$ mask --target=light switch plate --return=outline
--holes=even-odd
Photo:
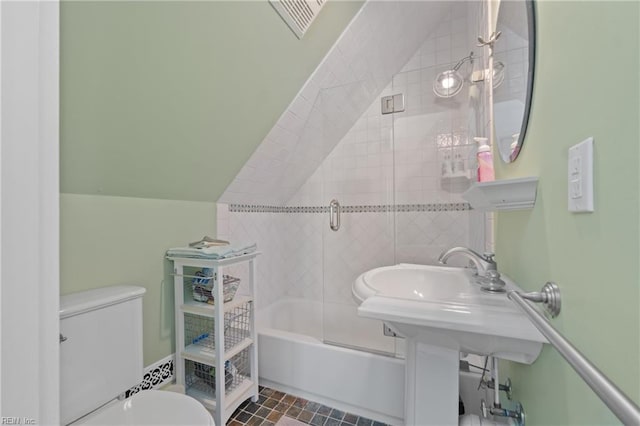
[[[569,148],[568,163],[568,208],[570,212],[594,212],[593,171],[593,138],[590,137],[580,143]]]

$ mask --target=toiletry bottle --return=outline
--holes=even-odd
[[[463,157],[462,156],[460,152],[456,152],[455,156],[454,157],[455,159],[453,165],[453,174],[456,176],[463,176],[466,174],[466,170]]]
[[[478,165],[478,182],[487,182],[495,180],[492,155],[491,148],[488,144],[488,138],[477,137],[473,139],[479,143],[478,151],[477,155]]]
[[[448,151],[444,156],[444,159],[442,163],[441,174],[442,177],[451,177],[452,167],[451,155]]]

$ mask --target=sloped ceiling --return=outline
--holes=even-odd
[[[351,19],[361,7],[362,2],[329,1],[302,40],[297,39],[266,0],[254,1],[213,1],[179,2],[62,1],[61,6],[61,192],[200,201],[216,201],[268,132]]]
[[[424,1],[397,1],[370,1],[366,3],[266,137],[218,201],[226,203],[284,205],[314,172],[371,103],[417,50],[428,35],[438,27],[438,22],[449,9],[446,2]]]

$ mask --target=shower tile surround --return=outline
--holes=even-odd
[[[438,21],[396,68],[387,74],[385,83],[376,85],[377,92],[359,112],[354,108],[334,114],[328,107],[350,93],[360,95],[362,86],[372,83],[353,83],[322,90],[317,87],[336,86],[334,79],[319,85],[317,77],[328,67],[335,66],[335,56],[343,62],[352,57],[351,67],[377,50],[370,46],[362,50],[363,54],[348,53],[344,43],[353,43],[355,33],[364,34],[377,26],[382,10],[370,10],[372,2],[367,4],[354,20],[283,116],[292,125],[298,116],[291,110],[306,105],[307,121],[299,120],[295,131],[285,130],[280,121],[218,202],[218,234],[221,238],[256,241],[263,254],[258,263],[259,296],[258,307],[268,305],[282,298],[302,298],[320,301],[327,300],[354,306],[350,285],[360,273],[374,267],[401,262],[433,264],[442,251],[454,245],[468,246],[482,252],[485,248],[485,214],[468,209],[457,190],[447,186],[440,178],[441,160],[437,140],[442,134],[465,133],[466,102],[456,99],[443,101],[434,99],[432,85],[436,72],[450,68],[461,58],[469,54],[469,46],[475,46],[477,12],[466,3],[447,3],[441,9]],[[320,156],[323,149],[327,151],[319,163],[301,160],[297,166],[311,175],[302,183],[286,164],[291,150],[303,152],[310,139],[322,148],[309,150]],[[327,196],[339,200],[344,209],[342,230],[324,247],[323,233],[328,225]],[[383,116],[380,112],[380,96],[405,93],[406,109],[403,113]],[[328,148],[312,134],[326,132],[340,142]],[[255,170],[258,162],[283,176],[266,178]],[[299,147],[279,150],[274,148],[276,139]],[[318,93],[312,106],[305,96],[312,88]],[[340,267],[324,271],[322,259]],[[252,169],[253,177],[261,183],[247,181],[246,169]],[[348,124],[326,124],[339,118],[346,119]],[[238,191],[241,180],[251,190]],[[465,165],[472,168],[473,158],[467,158]],[[316,124],[313,115],[325,114]]]
[[[461,209],[427,211],[426,205],[417,205],[415,210],[396,212],[396,238],[394,243],[392,228],[386,223],[395,219],[386,212],[342,213],[342,232],[335,233],[337,240],[325,251],[323,247],[323,233],[328,224],[328,213],[277,213],[229,212],[228,205],[218,204],[218,234],[220,238],[241,241],[256,241],[261,254],[257,264],[258,294],[257,307],[265,306],[284,298],[302,298],[317,301],[323,301],[323,286],[325,291],[324,299],[354,305],[350,285],[324,285],[324,279],[332,283],[352,283],[359,274],[367,270],[392,263],[416,263],[433,264],[442,251],[454,245],[473,246],[469,229],[471,220],[480,213],[468,210],[468,204],[456,203]],[[324,256],[332,256],[328,260],[342,266],[331,271],[323,271],[322,260]],[[242,283],[239,292],[244,293]]]
[[[453,246],[465,246],[485,252],[485,214],[471,209],[461,197],[462,190],[441,178],[443,148],[453,143],[468,144],[474,134],[468,129],[467,118],[470,102],[463,94],[453,99],[435,99],[432,88],[434,76],[469,54],[469,46],[475,46],[477,13],[470,3],[459,2],[445,3],[427,19],[438,23],[430,25],[421,17],[419,42],[393,34],[412,48],[410,52],[390,54],[388,41],[366,36],[389,20],[391,34],[400,12],[392,11],[394,3],[369,2],[355,19],[217,204],[218,237],[238,241],[255,241],[262,253],[257,262],[257,309],[285,299],[304,299],[322,304],[322,332],[324,341],[404,357],[404,340],[382,336],[380,322],[362,324],[349,317],[349,324],[342,322],[342,308],[351,311],[357,317],[351,286],[359,274],[372,268],[399,263],[435,264],[441,252]],[[258,407],[247,403],[232,419],[247,424],[268,424],[281,414],[271,408],[269,419],[247,411]],[[381,116],[380,96],[405,94],[405,112]],[[334,197],[342,206],[342,226],[339,232],[329,232],[328,203]],[[415,16],[405,17],[409,34],[415,21],[433,2],[406,2]],[[327,71],[337,63],[347,63],[357,81],[344,80],[344,73]],[[328,417],[316,415],[298,419],[311,424],[339,424]],[[474,168],[475,148],[464,147],[465,167]],[[396,60],[383,73],[376,63]],[[487,126],[483,111],[476,119],[478,127]],[[464,259],[452,259],[455,265],[466,266]],[[342,47],[344,39],[356,47]],[[360,424],[374,424],[364,418]],[[327,72],[323,81],[317,78]]]

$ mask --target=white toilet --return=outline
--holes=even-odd
[[[142,334],[142,297],[146,289],[134,286],[116,286],[101,288],[62,296],[60,306],[60,401],[61,424],[120,425],[215,425],[211,414],[196,400],[183,394],[161,391],[142,391],[125,400],[114,399],[143,380]]]

